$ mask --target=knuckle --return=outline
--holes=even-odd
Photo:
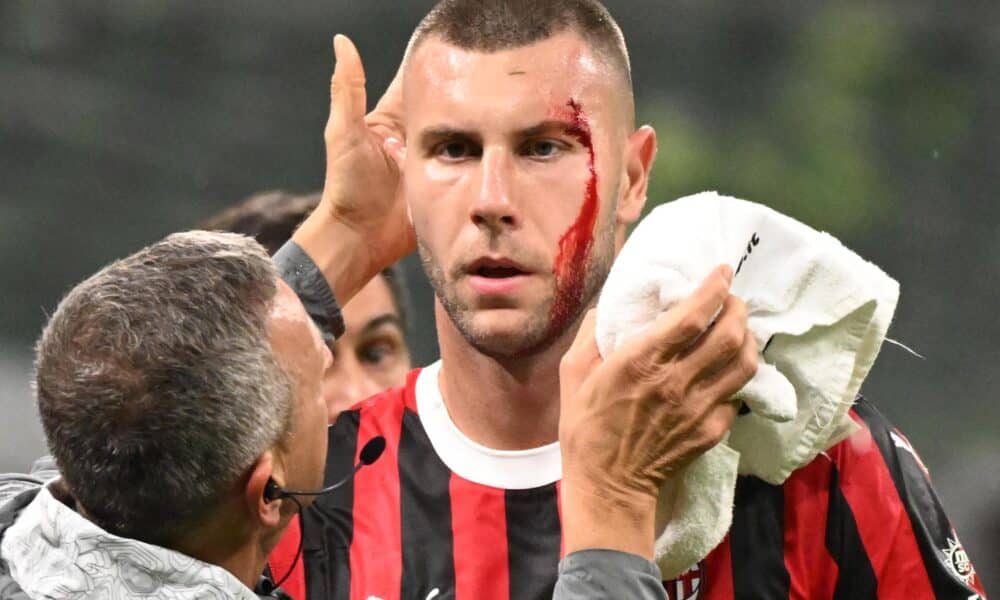
[[[677,325],[677,330],[679,334],[685,338],[693,338],[703,333],[707,326],[707,320],[698,314],[690,313],[681,317]]]
[[[735,295],[729,296],[730,308],[736,319],[741,323],[745,324],[748,316],[748,310],[744,301]]]
[[[633,382],[643,384],[655,382],[660,379],[660,369],[651,360],[644,358],[634,360],[630,360],[625,363],[625,372],[628,379]]]
[[[741,328],[732,324],[727,324],[720,332],[719,342],[720,350],[728,356],[735,354],[742,348],[744,340],[745,331]]]
[[[740,360],[740,371],[743,379],[748,381],[754,377],[758,370],[759,362],[755,354],[749,357],[745,357]]]

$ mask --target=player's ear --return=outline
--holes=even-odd
[[[620,225],[629,225],[637,220],[642,212],[646,199],[650,174],[657,152],[657,138],[656,133],[652,126],[644,125],[631,134],[626,142],[623,185],[625,188],[618,204],[617,213],[617,220]]]

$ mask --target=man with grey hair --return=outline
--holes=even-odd
[[[322,484],[326,447],[326,408],[321,391],[322,373],[332,360],[318,330],[265,251],[255,242],[240,235],[193,232],[173,235],[101,270],[67,294],[47,325],[37,346],[36,391],[43,429],[62,478],[43,488],[34,487],[12,500],[19,513],[5,524],[2,545],[3,569],[27,597],[132,597],[143,593],[159,598],[219,597],[252,598],[267,556],[298,507],[297,502],[275,501],[265,492],[270,481],[293,489],[313,489]]]

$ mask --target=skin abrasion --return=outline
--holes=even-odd
[[[553,265],[553,272],[556,278],[556,287],[550,317],[550,327],[555,331],[561,331],[578,312],[585,289],[588,258],[592,249],[599,205],[598,190],[598,179],[595,166],[595,154],[589,121],[580,103],[571,98],[562,112],[566,112],[570,123],[567,133],[577,139],[589,152],[588,165],[589,175],[580,212],[574,222],[559,240],[559,250]]]

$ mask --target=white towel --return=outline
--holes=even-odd
[[[855,430],[847,412],[880,349],[898,301],[898,283],[828,235],[761,205],[708,192],[660,206],[644,219],[629,238],[613,266],[597,306],[596,334],[599,350],[605,356],[650,325],[658,314],[692,292],[715,267],[726,262],[736,270],[731,291],[747,304],[749,328],[763,353],[757,376],[737,395],[751,410],[738,418],[727,441],[706,453],[681,472],[662,491],[658,508],[657,559],[665,579],[673,578],[690,568],[721,542],[731,523],[736,473],[755,475],[775,485]]]

